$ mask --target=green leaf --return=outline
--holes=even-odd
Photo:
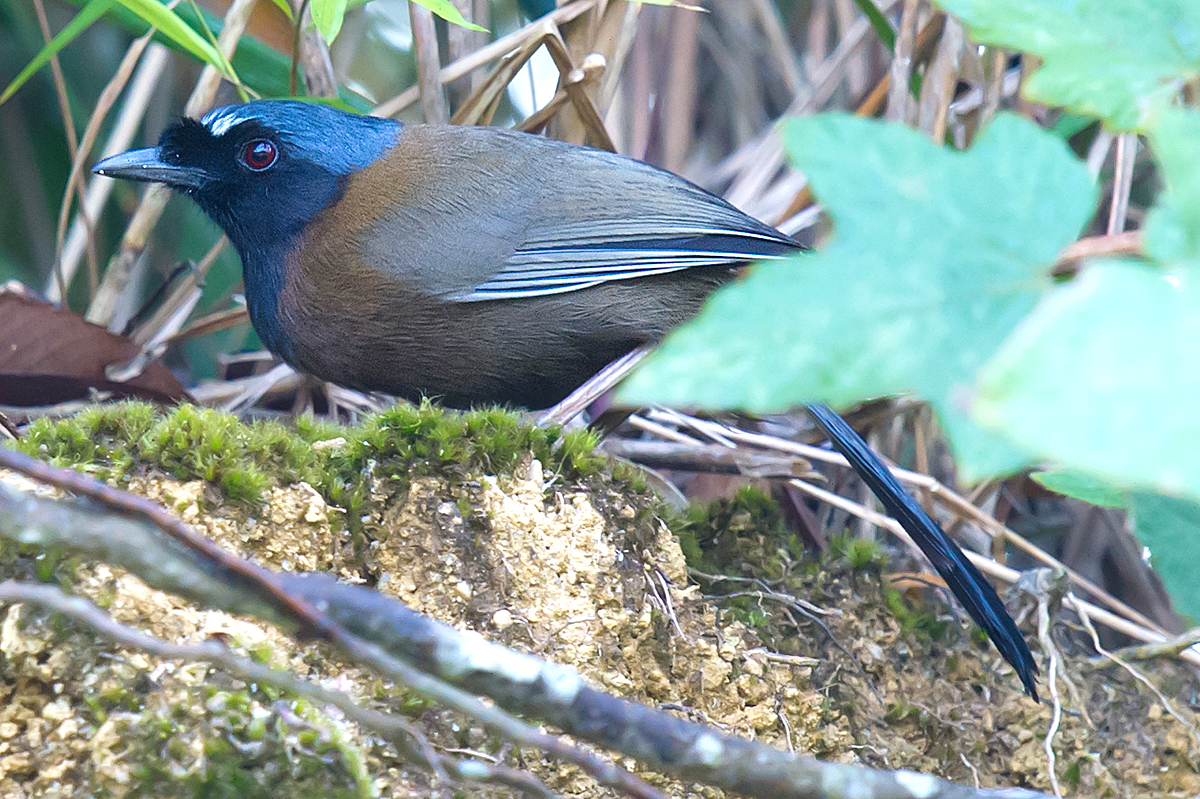
[[[890,23],[872,0],[854,0],[856,4],[869,21],[876,34],[890,52],[894,51],[896,33]]]
[[[310,0],[310,11],[312,19],[318,31],[327,44],[332,44],[342,26],[347,8],[347,0]]]
[[[1032,460],[1027,450],[1017,446],[1010,440],[978,424],[958,406],[959,402],[952,396],[952,404],[949,408],[937,403],[939,420],[954,449],[960,479],[965,483],[972,484],[991,477],[1011,474],[1028,465]]]
[[[1176,610],[1190,616],[1194,619],[1200,618],[1200,580],[1196,580],[1196,551],[1200,541],[1200,506],[1192,502],[1171,497],[1139,493],[1131,496],[1130,511],[1138,540],[1150,550],[1152,565],[1162,578],[1173,599]]]
[[[28,79],[50,61],[53,57],[114,5],[115,0],[92,0],[55,36],[39,52],[6,88],[0,96],[0,104],[4,103],[26,83]]]
[[[1030,475],[1033,480],[1051,491],[1101,507],[1118,508],[1126,508],[1128,503],[1125,492],[1114,488],[1108,483],[1084,472],[1073,470],[1055,470],[1034,473]]]
[[[873,397],[912,391],[933,402],[955,444],[969,443],[968,466],[981,472],[1020,462],[1013,451],[1002,452],[959,411],[960,393],[974,382],[976,371],[1050,286],[1049,270],[1061,248],[1074,239],[1095,208],[1096,190],[1086,170],[1060,139],[1013,115],[1000,115],[966,153],[940,148],[912,129],[838,114],[788,120],[784,126],[785,143],[834,221],[835,235],[824,251],[756,266],[745,279],[718,292],[698,318],[674,333],[623,388],[620,399],[637,404],[656,402],[769,412],[820,399],[840,406]]]
[[[290,22],[294,22],[294,13],[291,7],[286,0],[271,0],[274,5],[282,11]]]
[[[219,51],[195,30],[187,25],[175,12],[156,0],[117,0],[123,5],[196,58],[213,67],[234,83],[241,84],[230,64]]]
[[[312,18],[318,30],[327,43],[331,44],[339,32],[348,8],[364,5],[369,0],[311,0],[310,6]],[[486,32],[487,29],[466,20],[458,9],[448,0],[410,0],[428,9],[434,14],[451,23],[475,31]]]
[[[250,36],[242,36],[231,61],[237,76],[258,94],[265,97],[286,97],[289,91],[290,58],[272,49]],[[175,9],[181,20],[198,33],[206,26],[219,35],[223,27],[223,20],[202,9],[196,10],[192,4],[181,4]],[[122,6],[116,4],[107,16],[115,25],[134,36],[145,34],[149,28],[145,21]],[[344,88],[339,88],[340,97],[361,114],[370,111],[370,104]],[[158,32],[154,39],[177,51],[184,51],[183,47]],[[81,0],[67,0],[71,5],[82,6]]]
[[[449,22],[475,31],[486,32],[485,28],[467,21],[453,4],[448,0],[411,0],[427,8],[436,15]],[[647,0],[660,4],[673,5],[672,0]]]
[[[1094,118],[1078,114],[1068,113],[1063,113],[1051,129],[1056,135],[1065,140],[1069,140],[1090,126],[1095,124]]]
[[[1024,83],[1025,94],[1032,100],[1102,118],[1115,130],[1135,130],[1142,124],[1144,110],[1162,100],[1176,97],[1184,85],[1200,77],[1200,4],[1195,0],[937,0],[938,4],[964,21],[974,41],[1022,50],[1043,58],[1043,65]]]
[[[1156,262],[1112,261],[1089,264],[1078,279],[1053,291],[1015,332],[981,374],[976,417],[1053,461],[1091,473],[1116,485],[1139,487],[1163,494],[1200,497],[1200,449],[1195,447],[1200,425],[1193,403],[1200,390],[1200,279],[1200,156],[1194,143],[1200,139],[1200,113],[1171,109],[1151,115],[1150,142],[1166,186],[1149,215],[1145,232],[1145,250]]]
[[[1144,248],[1148,254],[1162,261],[1200,260],[1200,146],[1200,113],[1172,109],[1155,118],[1150,133],[1150,143],[1165,182],[1165,189],[1156,199],[1156,204],[1148,216],[1144,231]]]
[[[982,372],[976,414],[982,422],[996,426],[1032,451],[1121,485],[1143,486],[1162,493],[1200,495],[1200,414],[1196,414],[1195,399],[1200,393],[1200,290],[1197,273],[1187,270],[1173,273],[1129,260],[1090,264],[1078,279],[1048,295]]]

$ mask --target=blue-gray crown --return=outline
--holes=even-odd
[[[213,136],[220,137],[245,122],[254,121],[276,132],[293,150],[293,154],[307,158],[338,174],[361,170],[376,160],[394,145],[402,126],[392,120],[349,113],[322,104],[285,100],[257,100],[243,104],[226,106],[212,110],[200,120]]]

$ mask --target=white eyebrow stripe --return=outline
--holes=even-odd
[[[214,117],[205,117],[201,123],[207,125],[213,136],[221,136],[233,127],[251,118],[249,117],[244,117],[234,113],[228,113]]]

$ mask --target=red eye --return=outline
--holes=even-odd
[[[242,154],[242,160],[247,167],[254,171],[264,171],[273,165],[277,159],[278,153],[276,146],[270,141],[265,139],[257,139],[245,144]]]

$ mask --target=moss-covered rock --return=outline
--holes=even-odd
[[[157,501],[223,547],[275,569],[328,571],[392,594],[422,612],[504,644],[573,666],[595,685],[771,744],[846,762],[928,771],[957,781],[1048,788],[1042,741],[1052,710],[1029,702],[992,648],[921,589],[893,588],[878,545],[838,537],[823,560],[807,559],[768,496],[749,490],[682,518],[666,511],[630,470],[596,455],[591,435],[533,428],[505,410],[450,414],[432,406],[399,406],[348,428],[313,421],[241,423],[226,414],[184,406],[168,412],[128,402],[34,425],[20,445],[30,453],[88,472]],[[200,664],[166,661],[117,646],[25,607],[0,608],[0,796],[307,797],[427,797],[440,786],[399,758],[393,748],[329,711]],[[575,769],[503,745],[478,725],[260,622],[194,608],[105,565],[10,548],[0,553],[0,577],[58,580],[124,623],[171,641],[218,639],[252,657],[347,692],[368,707],[407,716],[435,747],[482,752],[534,772],[565,797],[605,795]],[[1085,686],[1087,715],[1066,713],[1058,730],[1060,778],[1078,796],[1197,795],[1200,746],[1152,695],[1120,671],[1094,681],[1067,666]],[[1196,694],[1194,674],[1168,663],[1155,674],[1178,697]],[[671,796],[697,795],[689,786],[645,775]],[[1193,709],[1182,701],[1175,708],[1194,723]],[[492,787],[471,795],[502,795]]]
[[[536,429],[504,410],[451,414],[430,406],[399,406],[352,428],[267,422],[242,425],[226,414],[186,407],[159,414],[137,404],[120,404],[37,426],[22,444],[27,450],[86,470],[159,502],[216,543],[274,569],[326,570],[394,595],[420,611],[509,645],[576,667],[595,685],[619,694],[694,708],[736,732],[808,750],[836,737],[817,694],[806,688],[809,665],[770,661],[750,651],[761,639],[734,618],[724,618],[689,585],[685,560],[656,500],[630,470],[596,454],[591,434]],[[173,664],[88,639],[68,625],[44,625],[36,614],[9,610],[13,657],[33,635],[40,652],[56,652],[53,668],[28,658],[0,660],[0,678],[16,693],[60,697],[76,728],[57,756],[29,737],[26,719],[9,754],[12,764],[58,762],[77,792],[174,797],[253,795],[274,785],[281,795],[359,795],[369,773],[371,790],[382,796],[425,796],[432,784],[397,758],[394,750],[333,716],[196,664]],[[71,575],[71,590],[100,602],[115,619],[173,641],[218,636],[236,648],[317,680],[333,681],[372,707],[413,717],[433,743],[448,748],[496,752],[500,743],[477,726],[358,669],[330,660],[322,646],[299,644],[265,624],[193,608],[105,565],[80,564]],[[596,787],[576,770],[525,752],[523,761],[556,790],[568,796],[596,796]],[[9,789],[38,794],[50,789],[39,772],[5,774],[0,750],[0,795]],[[318,731],[322,747],[304,745],[305,724]],[[686,789],[660,777],[651,778],[675,796]]]
[[[606,461],[594,452],[596,440],[589,432],[532,427],[512,412],[494,408],[462,413],[447,411],[427,402],[417,406],[402,403],[367,418],[355,428],[335,425],[300,416],[290,426],[276,421],[241,422],[232,414],[185,404],[165,412],[149,403],[125,402],[94,406],[71,417],[35,420],[18,445],[23,451],[55,464],[77,467],[118,485],[149,471],[162,471],[181,481],[205,480],[225,499],[235,503],[256,503],[269,486],[307,481],[334,503],[360,498],[366,479],[390,478],[403,481],[415,476],[436,474],[505,473],[518,460],[532,455],[553,471],[571,480],[597,475],[606,469]]]

